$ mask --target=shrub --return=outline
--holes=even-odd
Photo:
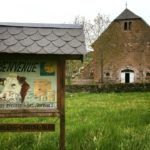
[[[140,84],[142,83],[128,84],[123,84],[119,83],[121,84],[104,84],[100,86],[98,85],[66,85],[66,92],[89,92],[93,93],[106,92],[135,92],[139,91],[142,92],[146,92],[150,91],[150,83]]]

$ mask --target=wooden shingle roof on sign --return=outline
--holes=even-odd
[[[85,39],[83,30],[82,26],[73,24],[46,24],[26,23],[0,23],[0,53],[9,53],[30,54],[58,54],[60,55],[65,54],[78,55],[82,55],[86,54]]]
[[[128,9],[127,8],[114,20],[120,20],[133,19],[141,19],[141,18]]]

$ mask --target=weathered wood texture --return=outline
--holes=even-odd
[[[43,131],[41,132],[55,131],[55,124],[43,124],[37,123],[39,124],[35,123],[37,124],[33,123],[35,124],[11,124],[13,123],[9,124],[3,123],[5,124],[0,124],[0,132],[39,132]]]
[[[58,64],[58,71],[57,71],[59,76],[58,77],[57,82],[58,80],[58,94],[57,92],[58,96],[58,100],[59,102],[58,104],[58,108],[60,111],[60,150],[65,150],[65,103],[64,99],[65,95],[65,61],[64,59],[60,59],[59,63]]]
[[[37,116],[42,117],[53,117],[60,116],[60,114],[58,110],[52,110],[44,109],[46,110],[42,109],[41,110],[39,109],[19,109],[21,110],[17,109],[13,109],[15,110],[0,110],[0,118],[8,118],[19,117],[17,118],[22,117],[39,117]]]

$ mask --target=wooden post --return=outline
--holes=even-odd
[[[104,59],[103,56],[104,58],[103,50],[102,48],[101,53],[101,83],[102,85],[104,81],[103,80],[103,67],[104,61],[103,63]]]
[[[60,111],[60,143],[59,141],[60,145],[60,150],[65,150],[65,103],[64,99],[65,95],[65,61],[66,60],[62,59],[58,62],[58,100],[60,103],[58,107]]]

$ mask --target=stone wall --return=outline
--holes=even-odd
[[[147,73],[150,73],[150,27],[141,19],[134,19],[136,20],[132,20],[132,29],[129,31],[124,31],[123,27],[124,23],[124,21],[115,21],[111,23],[111,24],[105,32],[97,39],[93,45],[94,51],[94,60],[93,64],[94,68],[94,79],[96,82],[111,83],[120,83],[121,81],[121,71],[125,69],[129,69],[134,71],[134,81],[137,83],[150,82],[150,78]]]
[[[93,61],[90,62],[90,63],[85,66],[83,70],[81,70],[80,75],[80,79],[94,79],[94,73],[93,69],[94,71]]]

